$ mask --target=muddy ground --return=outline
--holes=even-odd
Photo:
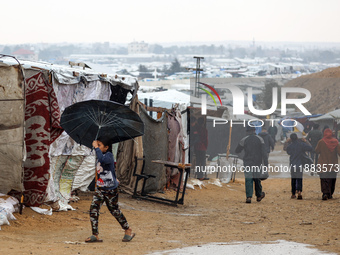
[[[267,196],[260,202],[256,202],[254,198],[251,204],[245,204],[244,180],[241,173],[236,176],[236,181],[219,187],[205,180],[205,186],[200,189],[197,185],[194,190],[188,188],[185,198],[184,204],[177,207],[141,200],[137,200],[126,194],[120,194],[120,202],[122,210],[137,236],[129,243],[122,243],[123,232],[120,226],[107,210],[106,206],[102,207],[99,224],[100,238],[105,239],[103,243],[84,244],[85,238],[89,236],[91,232],[88,212],[91,200],[91,194],[80,194],[80,201],[70,204],[77,210],[65,212],[54,212],[52,216],[47,216],[38,214],[29,208],[25,208],[22,215],[15,213],[16,221],[11,221],[11,226],[2,226],[0,233],[0,254],[146,254],[155,251],[159,251],[214,242],[251,241],[267,241],[284,240],[310,244],[321,250],[326,251],[340,253],[340,189],[338,181],[334,199],[326,201],[321,201],[320,180],[315,176],[304,179],[303,200],[290,199],[290,179],[272,177],[262,183]],[[158,194],[172,199],[175,195],[175,191],[169,191],[165,194]]]

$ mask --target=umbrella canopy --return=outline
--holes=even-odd
[[[99,137],[105,137],[109,139],[114,143],[119,142],[143,135],[144,133],[144,124],[137,113],[136,113],[129,108],[121,104],[115,102],[102,100],[90,100],[88,101],[84,101],[71,105],[65,109],[61,117],[61,125],[68,135],[78,143],[87,147],[92,148],[92,142]]]

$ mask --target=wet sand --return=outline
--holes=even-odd
[[[92,198],[90,194],[80,194],[80,201],[71,204],[77,211],[59,212],[54,212],[52,216],[41,215],[34,212],[29,208],[25,208],[22,215],[14,214],[18,221],[11,221],[11,226],[2,226],[0,242],[0,254],[143,254],[217,242],[222,243],[252,241],[265,242],[283,240],[313,245],[309,248],[316,248],[322,251],[340,253],[340,189],[338,181],[333,200],[321,201],[320,181],[316,175],[304,180],[303,200],[290,199],[290,178],[276,178],[272,175],[270,179],[262,182],[266,197],[259,203],[254,198],[251,204],[245,204],[244,178],[239,172],[235,182],[224,184],[220,187],[205,181],[201,189],[196,185],[194,190],[188,189],[185,197],[184,204],[175,207],[147,201],[139,201],[126,194],[120,194],[120,203],[123,212],[126,216],[133,230],[137,235],[129,244],[121,241],[124,233],[117,222],[111,215],[104,205],[101,210],[99,225],[100,236],[105,242],[88,244],[83,242],[91,233],[88,211]],[[158,196],[174,198],[175,191],[168,191]]]

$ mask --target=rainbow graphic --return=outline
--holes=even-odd
[[[214,92],[214,93],[217,97],[218,98],[221,105],[222,107],[222,102],[220,97],[216,90],[211,86],[207,84],[201,82],[197,82],[200,84],[208,88],[212,91]],[[206,92],[213,100],[215,104],[216,107],[217,105],[216,101],[215,99],[211,92],[210,93],[207,89],[201,88],[200,87],[198,88]]]

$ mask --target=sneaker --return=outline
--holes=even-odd
[[[257,202],[260,202],[265,196],[265,192],[262,192],[260,197],[257,197]]]
[[[295,199],[296,197],[296,195],[291,195],[291,199]]]
[[[246,202],[247,203],[251,203],[251,197],[247,197]]]
[[[328,200],[328,196],[325,194],[323,194],[322,199],[323,200]]]

